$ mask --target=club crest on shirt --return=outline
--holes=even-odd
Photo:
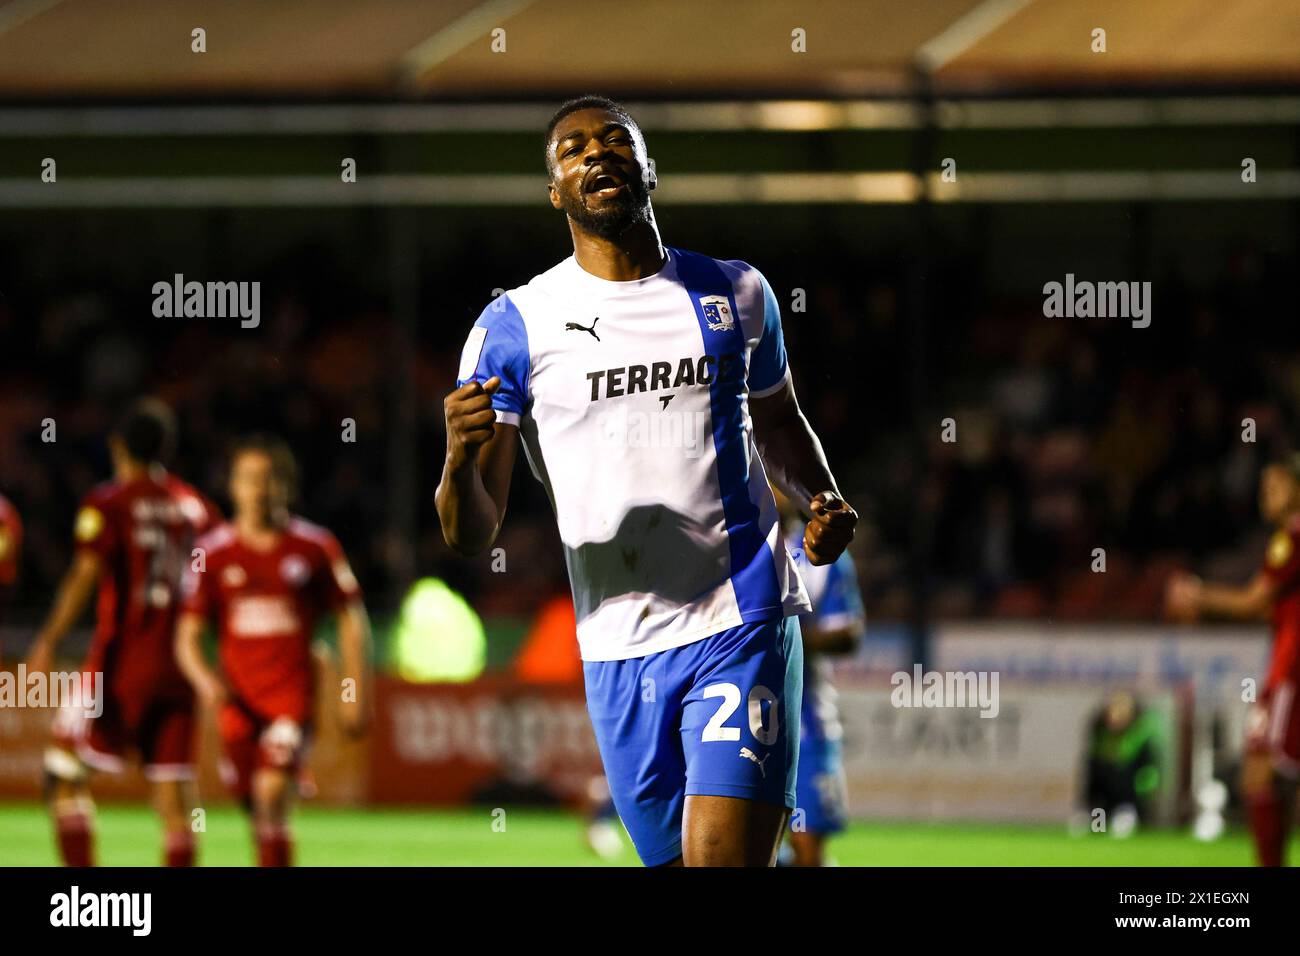
[[[1286,530],[1279,530],[1271,537],[1267,551],[1267,560],[1270,567],[1277,568],[1285,565],[1292,555],[1293,547],[1291,535]]]
[[[280,563],[279,570],[282,579],[288,584],[297,586],[305,582],[309,576],[310,569],[307,561],[299,555],[290,554],[284,557]]]
[[[247,580],[247,576],[242,567],[236,564],[230,564],[222,571],[222,580],[225,585],[231,588],[238,588],[244,585]]]
[[[75,536],[78,541],[87,543],[95,540],[99,535],[103,527],[104,521],[102,513],[96,508],[88,506],[82,508],[78,513],[75,524]]]
[[[719,295],[702,296],[699,301],[708,328],[713,331],[728,331],[734,328],[734,320],[727,297]]]

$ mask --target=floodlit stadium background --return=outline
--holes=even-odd
[[[644,127],[661,183],[654,200],[665,242],[758,265],[778,292],[800,397],[847,495],[869,521],[853,546],[871,624],[861,655],[838,666],[854,829],[832,854],[849,863],[1247,863],[1249,850],[1237,829],[1215,843],[1190,837],[1208,780],[1232,785],[1244,713],[1240,682],[1259,673],[1267,648],[1264,627],[1177,629],[1160,622],[1162,584],[1173,567],[1244,579],[1263,553],[1253,485],[1262,459],[1296,442],[1300,408],[1300,316],[1294,282],[1300,226],[1300,5],[1262,0],[823,2],[585,4],[560,0],[417,3],[0,1],[0,485],[27,525],[22,580],[0,623],[2,657],[20,659],[67,561],[76,501],[109,471],[103,434],[124,401],[144,391],[165,396],[181,414],[179,473],[221,499],[225,447],[249,428],[285,434],[304,464],[302,513],[334,530],[350,554],[377,625],[381,697],[370,743],[344,747],[325,720],[313,767],[319,792],[299,828],[305,863],[588,863],[572,814],[597,759],[571,665],[520,653],[542,612],[567,589],[549,505],[521,461],[498,559],[456,560],[443,545],[431,501],[443,453],[441,408],[468,325],[496,291],[522,283],[569,253],[567,230],[544,199],[540,130],[559,100],[589,91],[625,98]],[[1137,691],[1163,744],[1156,831],[1124,841],[1065,835],[1078,801],[1085,729],[1107,691]],[[53,860],[38,803],[42,713],[0,709],[0,863]],[[888,704],[889,675],[919,662],[929,669],[997,671],[1001,712],[900,710]],[[180,273],[188,279],[262,282],[263,322],[153,318],[151,286]],[[1043,283],[1088,280],[1153,282],[1153,322],[1043,317]],[[151,862],[152,833],[139,780],[103,781],[105,861]],[[207,748],[203,798],[214,810],[206,860],[244,862],[241,823],[224,804]],[[521,822],[501,835],[489,823],[500,806]],[[64,648],[71,663],[84,647],[88,626]],[[358,182],[340,181],[344,158],[357,161]],[[206,30],[207,53],[190,52],[194,28]],[[45,158],[57,160],[57,183],[40,181]],[[40,440],[45,418],[57,421],[57,443]],[[1240,441],[1244,418],[1257,423],[1257,442]]]

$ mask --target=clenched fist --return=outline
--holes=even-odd
[[[855,510],[842,498],[833,492],[821,492],[810,501],[811,518],[804,532],[804,551],[810,563],[815,566],[828,565],[837,560],[854,536],[858,516]]]
[[[454,466],[476,459],[481,447],[491,439],[494,433],[495,412],[492,406],[492,397],[501,385],[500,377],[495,376],[482,383],[475,381],[469,382],[449,394],[444,401],[449,460]]]

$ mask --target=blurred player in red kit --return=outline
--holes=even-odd
[[[64,863],[74,866],[93,866],[94,807],[89,785],[90,771],[121,772],[127,752],[138,752],[164,826],[166,864],[176,866],[192,865],[196,854],[190,815],[194,806],[194,696],[175,662],[172,647],[182,571],[190,559],[194,538],[220,519],[215,507],[200,493],[163,468],[174,442],[175,424],[171,410],[158,401],[144,400],[133,406],[108,438],[114,478],[89,492],[75,519],[75,556],[60,585],[51,612],[30,649],[28,671],[49,672],[59,643],[77,622],[98,588],[97,624],[83,669],[83,688],[98,695],[103,710],[63,706],[54,721],[54,740],[45,758],[46,788]]]
[[[17,581],[22,539],[22,525],[17,511],[4,495],[0,495],[0,625],[3,624],[3,610]],[[3,644],[0,642],[0,668],[3,668]]]
[[[1185,573],[1170,580],[1166,598],[1169,615],[1184,622],[1206,617],[1258,620],[1271,615],[1273,638],[1270,666],[1262,691],[1248,719],[1246,746],[1242,770],[1242,789],[1260,865],[1281,867],[1300,780],[1300,698],[1296,697],[1300,679],[1300,454],[1266,467],[1260,477],[1259,500],[1262,517],[1277,528],[1269,542],[1262,568],[1247,585],[1237,586],[1210,584]]]
[[[232,456],[229,489],[235,517],[198,541],[205,562],[186,575],[184,607],[176,634],[176,658],[205,705],[216,708],[224,751],[223,774],[252,817],[260,866],[287,866],[292,864],[292,841],[288,820],[297,778],[309,740],[315,701],[315,670],[311,647],[317,621],[327,611],[335,614],[342,667],[339,718],[345,732],[354,737],[365,732],[369,705],[368,662],[369,624],[358,586],[338,541],[326,530],[292,515],[289,510],[296,482],[296,463],[285,445],[277,439],[258,437],[240,442]],[[207,662],[200,642],[207,621],[216,623],[220,673]]]

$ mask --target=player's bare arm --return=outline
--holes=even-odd
[[[755,440],[770,480],[811,518],[804,535],[804,548],[812,565],[823,565],[835,562],[853,538],[858,516],[855,510],[842,498],[828,465],[820,442],[800,409],[792,381],[787,381],[784,387],[772,395],[749,400]]]
[[[189,612],[182,614],[177,624],[174,649],[178,666],[195,691],[205,707],[216,708],[225,701],[227,694],[224,682],[216,670],[208,662],[202,649],[202,638],[205,627],[205,618],[198,613]]]
[[[101,570],[101,560],[96,553],[85,551],[76,555],[60,583],[52,609],[34,641],[27,660],[27,668],[34,672],[48,672],[52,666],[54,654],[59,644],[82,616],[96,590]]]
[[[1172,619],[1182,621],[1194,621],[1204,617],[1237,620],[1260,620],[1268,615],[1276,595],[1276,585],[1266,576],[1258,573],[1248,584],[1237,586],[1204,582],[1194,575],[1180,574],[1171,578],[1166,591],[1166,610]]]
[[[434,496],[444,537],[449,547],[465,556],[478,554],[493,544],[504,519],[515,455],[517,427],[498,422],[490,400],[502,382],[495,376],[483,383],[469,382],[452,392],[444,401],[447,437],[447,451],[441,480]]]
[[[341,695],[339,713],[340,724],[345,733],[353,737],[360,737],[368,729],[372,703],[369,659],[371,630],[367,612],[362,601],[352,601],[337,612],[336,619],[342,679],[354,681],[355,695]]]

